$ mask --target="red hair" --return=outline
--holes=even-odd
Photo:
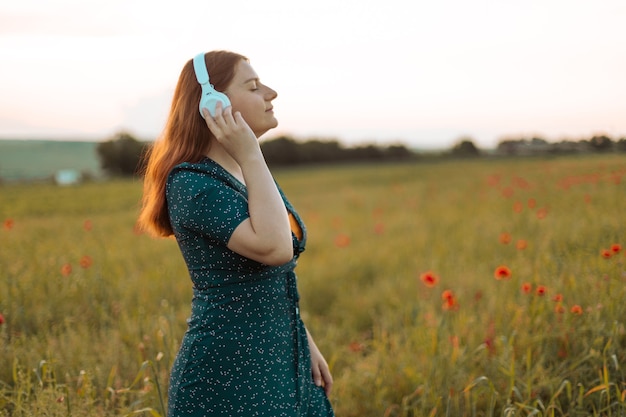
[[[201,92],[201,88],[196,79],[192,60],[189,60],[182,69],[173,97],[170,111],[161,137],[155,141],[146,154],[143,189],[142,206],[138,221],[138,227],[155,236],[167,237],[174,234],[169,218],[165,191],[168,173],[177,165],[183,162],[197,162],[205,156],[214,138],[200,114],[198,108]],[[237,64],[242,60],[248,61],[246,57],[229,51],[213,51],[205,54],[205,62],[213,85],[217,91],[224,91],[232,81]]]

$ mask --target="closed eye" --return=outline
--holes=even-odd
[[[248,84],[250,85],[250,89],[251,91],[255,91],[259,89],[258,85],[259,83],[259,82],[258,78],[254,77],[256,78],[252,78],[246,81],[244,84]]]

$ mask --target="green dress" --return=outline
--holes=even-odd
[[[166,192],[169,215],[174,232],[193,284],[193,298],[188,327],[172,369],[168,397],[168,416],[272,416],[335,416],[322,387],[317,387],[312,380],[310,355],[306,332],[299,313],[295,268],[297,258],[305,248],[306,230],[301,220],[281,191],[286,208],[294,215],[303,232],[302,240],[293,235],[294,259],[281,266],[268,266],[244,257],[228,249],[227,243],[236,226],[249,217],[246,187],[217,163],[207,158],[197,163],[183,163],[174,168],[168,177]]]

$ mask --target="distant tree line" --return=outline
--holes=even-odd
[[[461,138],[449,151],[445,151],[439,156],[466,157],[489,156],[522,156],[571,154],[621,152],[626,152],[626,138],[614,139],[605,135],[597,135],[587,139],[583,139],[576,141],[568,140],[564,140],[557,142],[550,142],[542,138],[537,137],[527,138],[509,138],[501,140],[497,145],[495,149],[487,152],[477,148],[471,138]]]
[[[569,154],[575,153],[626,152],[626,138],[615,140],[605,135],[598,135],[588,139],[573,141],[549,142],[544,139],[536,137],[530,138],[505,139],[500,141],[494,150],[487,152],[478,148],[470,137],[461,137],[449,150],[436,153],[422,154],[401,144],[392,144],[385,146],[370,144],[348,147],[335,140],[314,139],[303,141],[286,136],[282,136],[261,142],[261,148],[268,164],[273,167],[313,164],[375,162],[389,162],[408,161],[439,158],[473,158],[491,156],[519,156]],[[96,147],[102,169],[111,176],[137,176],[142,172],[142,159],[152,143],[140,141],[127,132],[120,132],[110,139],[101,143]]]
[[[261,148],[268,165],[277,167],[310,164],[354,162],[368,162],[401,161],[413,159],[418,155],[403,145],[395,144],[386,146],[370,145],[362,145],[354,147],[346,147],[336,140],[311,140],[303,142],[284,136],[261,142]],[[137,176],[143,172],[143,157],[152,144],[148,142],[141,142],[128,133],[122,132],[117,134],[112,138],[97,145],[97,151],[101,167],[107,174],[114,177]]]
[[[500,141],[497,146],[496,152],[501,155],[513,155],[518,156],[531,155],[587,153],[626,152],[626,137],[615,140],[605,135],[597,135],[587,139],[582,139],[578,141],[563,140],[558,142],[549,142],[545,139],[536,137],[530,138],[508,139]]]
[[[395,144],[384,146],[370,144],[351,147],[346,147],[336,140],[324,140],[314,139],[306,141],[298,141],[285,135],[261,143],[261,149],[269,166],[289,166],[309,164],[356,162],[404,161],[414,159],[417,154],[400,144]]]

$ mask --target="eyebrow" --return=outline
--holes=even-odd
[[[246,84],[253,81],[258,82],[260,82],[260,79],[257,77],[252,77],[254,78],[247,79],[247,80],[242,83],[245,84]]]

